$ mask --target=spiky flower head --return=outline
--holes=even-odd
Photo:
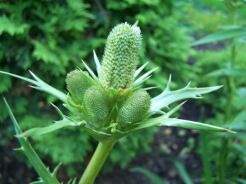
[[[132,25],[132,26],[127,23],[122,23],[113,28],[109,35],[107,39],[102,63],[102,67],[99,75],[99,79],[104,86],[108,88],[119,89],[124,89],[130,86],[133,81],[133,75],[139,60],[139,51],[141,47],[141,42],[142,42],[140,29],[136,25]]]
[[[119,110],[119,116],[118,120],[121,125],[124,126],[128,124],[135,123],[140,121],[144,119],[148,112],[150,108],[150,101],[151,99],[148,93],[142,89],[136,91],[127,98],[122,105]]]
[[[102,127],[108,115],[110,110],[109,105],[109,98],[107,95],[107,94],[101,87],[97,86],[93,86],[86,90],[83,100],[85,100],[83,102],[86,113],[89,123],[98,128]]]
[[[89,76],[88,75],[88,74],[80,70],[74,70],[67,74],[66,80],[67,88],[74,102],[78,104],[82,104],[83,100],[83,97],[86,90],[91,86],[92,86],[93,82]]]

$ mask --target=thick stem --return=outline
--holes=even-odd
[[[79,182],[79,184],[93,184],[96,178],[104,163],[111,151],[113,147],[116,142],[116,140],[110,140],[103,142],[99,142],[99,143],[88,165],[81,178]]]

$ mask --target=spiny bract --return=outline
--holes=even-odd
[[[151,99],[148,93],[145,91],[141,89],[136,91],[127,98],[123,103],[119,110],[119,114],[118,119],[119,123],[124,126],[130,123],[135,123],[140,121],[144,119],[150,107],[150,99]]]
[[[67,74],[66,80],[67,88],[72,97],[72,98],[75,103],[82,104],[83,100],[83,97],[85,92],[93,83],[88,74],[80,70],[74,70]]]
[[[104,53],[101,70],[99,75],[99,79],[104,86],[108,88],[119,89],[124,89],[130,86],[133,81],[134,72],[138,63],[139,57],[139,52],[141,45],[141,32],[139,28],[135,25],[132,26],[126,23],[122,23],[113,28],[108,37],[106,43],[106,47]]]

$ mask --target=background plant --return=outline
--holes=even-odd
[[[163,73],[166,79],[170,73],[185,72],[187,67],[186,60],[191,50],[188,44],[190,38],[185,33],[184,28],[178,28],[178,11],[175,11],[175,4],[171,1],[162,3],[162,9],[159,9],[159,1],[126,1],[119,3],[112,1],[100,2],[102,1],[85,2],[84,1],[67,1],[53,2],[43,1],[39,2],[25,1],[1,2],[0,7],[1,14],[0,19],[1,46],[0,53],[1,70],[7,71],[26,76],[26,71],[30,69],[48,83],[55,83],[55,87],[62,89],[64,86],[64,81],[60,79],[65,77],[65,71],[72,69],[75,62],[82,58],[89,62],[92,57],[91,50],[99,48],[98,53],[102,53],[102,47],[107,33],[112,26],[121,21],[135,22],[135,20],[139,20],[145,33],[144,38],[144,47],[141,62],[149,60],[144,53],[148,52],[151,59],[151,63],[148,67],[148,69],[158,66],[163,66],[149,83],[159,85],[159,81],[163,80]],[[54,117],[52,110],[46,106],[50,102],[56,103],[52,97],[47,97],[32,90],[27,87],[20,87],[20,82],[3,76],[2,82],[0,85],[0,91],[7,99],[10,94],[6,94],[7,90],[11,89],[11,93],[17,96],[9,102],[16,107],[14,112],[21,121],[20,125],[24,128],[32,127],[34,121],[40,126],[48,125],[50,122],[42,123],[37,109],[42,111],[42,119],[49,117]],[[34,146],[44,155],[49,155],[56,162],[61,159],[64,164],[73,163],[81,161],[83,156],[87,155],[91,150],[93,142],[86,134],[81,135],[78,131],[69,130],[68,132],[37,139]],[[122,140],[117,149],[113,152],[111,162],[125,166],[138,152],[149,151],[148,143],[152,140],[155,129],[146,131],[144,141],[142,136],[138,135],[127,138],[135,144],[127,145],[123,143],[127,140]],[[67,141],[74,142],[75,138],[80,140],[86,146],[79,148],[78,156],[74,150],[78,146],[69,143],[67,147],[60,149],[63,143],[57,137],[67,136]],[[178,81],[187,82],[186,73],[172,77]],[[0,118],[2,122],[6,117],[7,113],[5,109],[1,107],[0,114]],[[8,139],[4,135],[1,139],[1,144],[7,145]],[[180,68],[171,68],[172,63],[180,64]],[[8,125],[5,123],[1,125],[5,130],[9,129]],[[164,33],[165,37],[161,36],[163,40],[159,42],[160,36]],[[26,115],[26,112],[32,112],[31,115]],[[31,109],[29,105],[29,104],[33,104]],[[66,157],[62,156],[66,152]],[[122,152],[126,154],[118,154]]]
[[[178,84],[182,85],[192,79],[192,85],[205,86],[225,83],[224,77],[210,78],[202,81],[200,75],[205,75],[216,69],[225,68],[226,61],[230,56],[230,49],[227,41],[207,46],[199,46],[195,53],[189,46],[192,37],[186,34],[188,33],[196,38],[221,30],[224,25],[232,24],[233,16],[223,2],[207,0],[197,1],[164,1],[129,0],[120,2],[112,1],[66,1],[52,2],[43,0],[38,2],[25,1],[4,1],[0,3],[0,69],[29,77],[27,70],[30,69],[47,82],[60,89],[64,88],[65,71],[72,69],[74,63],[83,67],[77,62],[81,57],[88,63],[92,58],[92,49],[96,49],[97,53],[101,55],[106,36],[111,27],[120,22],[127,21],[133,24],[137,19],[145,33],[143,38],[145,43],[141,59],[142,63],[149,60],[151,61],[147,68],[152,70],[157,64],[161,67],[148,82],[147,86],[154,84],[161,87],[172,73],[175,82],[174,89]],[[43,120],[58,118],[52,108],[48,107],[48,103],[52,102],[61,107],[54,98],[39,93],[16,80],[1,75],[0,91],[8,100],[18,118],[23,129],[33,127],[33,121],[38,126],[44,126],[52,123]],[[34,146],[43,157],[50,158],[56,163],[62,160],[64,164],[79,163],[90,152],[96,143],[85,134],[81,135],[80,131],[68,130],[64,132],[58,132],[43,138],[35,138]],[[125,167],[130,160],[138,153],[150,151],[149,141],[153,139],[153,134],[157,131],[153,129],[145,132],[145,138],[138,134],[133,137],[128,137],[133,144],[125,144],[128,140],[122,139],[119,146],[111,156],[111,161]],[[206,105],[196,102],[202,109],[198,108],[202,119],[208,114],[208,107],[212,112],[212,116],[208,123],[222,122],[224,111],[224,103],[227,92],[223,90],[223,96],[219,93],[211,94],[205,99]],[[9,146],[12,135],[12,128],[6,119],[7,113],[5,108],[0,108],[0,126],[2,130],[0,137],[1,146]],[[235,82],[241,98],[235,97],[232,106],[236,107],[235,114],[244,109],[244,81],[242,77],[237,77]],[[241,44],[237,49],[236,68],[245,68],[245,44]],[[67,142],[73,142],[78,139],[87,146],[77,148],[74,143],[60,149],[63,142],[59,137],[67,137]],[[237,15],[237,24],[242,26],[245,22],[245,13],[244,8],[236,9]],[[235,173],[235,177],[245,178],[238,166],[233,166],[233,159],[227,167]],[[239,158],[235,163],[242,163],[241,159],[245,153],[230,151],[230,157]],[[202,150],[208,150],[208,153],[214,153],[214,148],[219,147],[219,141],[214,145],[210,144]],[[243,151],[241,142],[231,146]],[[210,159],[212,167],[217,160],[217,156]],[[210,135],[205,139],[201,138],[201,142],[215,138]],[[74,167],[70,167],[68,172],[75,173]],[[2,100],[0,100],[0,107],[4,106]],[[25,115],[27,111],[33,115]],[[40,118],[40,110],[44,116]],[[190,55],[194,56],[186,61]],[[241,124],[243,120],[237,119]],[[193,64],[192,67],[186,63]],[[75,148],[79,151],[74,152]],[[196,71],[197,75],[192,71]]]
[[[208,51],[202,51],[198,52],[196,57],[197,61],[195,65],[199,68],[200,72],[207,75],[206,79],[199,82],[210,84],[220,81],[225,84],[224,94],[226,98],[216,96],[217,104],[212,110],[215,116],[208,121],[211,122],[224,122],[224,124],[229,127],[233,127],[242,133],[237,136],[229,137],[222,135],[213,136],[205,134],[201,134],[200,141],[200,154],[202,155],[204,168],[204,182],[208,183],[243,182],[244,174],[243,174],[235,168],[244,168],[245,162],[245,147],[244,149],[245,136],[244,132],[245,128],[245,107],[243,100],[244,96],[245,81],[239,79],[244,77],[246,73],[245,66],[245,59],[241,56],[245,54],[241,49],[245,48],[245,38],[246,34],[245,29],[245,21],[239,17],[245,16],[242,10],[245,5],[239,1],[226,1],[224,6],[226,9],[217,10],[220,14],[225,16],[225,12],[229,10],[229,19],[227,19],[227,23],[220,25],[220,30],[205,37],[197,41],[194,45],[199,45],[213,43],[210,47],[218,51],[211,51],[208,44]],[[213,173],[210,170],[214,167],[216,168],[217,172]],[[207,158],[207,154],[216,153],[211,157]],[[214,141],[206,145],[207,141],[213,139]],[[213,104],[214,98],[211,98],[209,103]],[[216,166],[212,166],[214,162]],[[230,176],[232,172],[234,175]]]
[[[139,52],[142,45],[141,31],[139,27],[135,24],[131,26],[127,23],[123,23],[114,27],[107,38],[102,62],[101,63],[94,51],[94,60],[96,67],[96,73],[94,73],[82,59],[86,72],[78,69],[67,74],[66,83],[68,94],[53,87],[45,82],[30,71],[33,79],[31,79],[4,71],[0,71],[0,73],[20,79],[30,83],[32,88],[48,93],[63,102],[63,106],[70,112],[70,115],[65,115],[58,107],[54,106],[61,118],[61,119],[46,127],[35,127],[24,132],[23,133],[6,100],[4,100],[9,115],[14,125],[16,136],[20,144],[20,148],[16,149],[23,152],[40,177],[38,183],[45,183],[56,184],[60,183],[56,176],[59,164],[52,173],[42,161],[29,142],[28,138],[34,136],[39,136],[56,131],[63,128],[72,127],[85,131],[97,141],[98,145],[91,159],[78,182],[80,184],[93,184],[98,174],[118,140],[130,133],[151,127],[160,126],[165,126],[178,127],[212,132],[215,131],[236,133],[227,129],[184,119],[170,118],[185,102],[185,101],[170,110],[166,112],[165,108],[176,102],[187,99],[194,99],[201,98],[202,95],[219,89],[221,86],[206,87],[200,88],[191,88],[189,82],[185,87],[178,90],[170,90],[171,80],[171,76],[166,87],[159,95],[151,98],[144,87],[142,89],[142,83],[150,77],[154,70],[141,74],[146,65],[145,64],[138,68]],[[183,170],[181,163],[175,163],[179,171]],[[76,183],[76,178],[72,179],[67,183]],[[181,177],[188,181],[186,175],[182,174]]]

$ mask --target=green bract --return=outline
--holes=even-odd
[[[49,173],[49,169],[46,169],[26,138],[23,137],[42,135],[67,127],[73,127],[82,128],[99,141],[99,145],[79,184],[92,184],[95,178],[115,143],[122,137],[134,131],[154,126],[172,126],[200,130],[233,132],[228,129],[191,121],[173,118],[169,117],[181,107],[184,102],[171,109],[166,109],[169,105],[179,101],[194,98],[201,98],[201,95],[220,89],[221,86],[194,88],[190,87],[190,83],[181,89],[173,91],[170,88],[171,76],[165,90],[155,97],[151,98],[144,88],[143,90],[141,84],[149,78],[155,69],[153,69],[139,76],[142,72],[147,64],[145,64],[136,70],[138,59],[139,50],[141,46],[141,40],[140,29],[135,25],[132,26],[126,23],[115,26],[108,37],[102,63],[102,66],[94,51],[94,59],[98,76],[83,62],[87,72],[79,70],[75,70],[69,73],[66,78],[67,88],[69,92],[67,95],[63,92],[47,84],[31,72],[34,79],[30,79],[0,70],[0,74],[4,74],[24,80],[32,84],[33,88],[46,92],[56,97],[61,100],[66,108],[70,111],[69,116],[64,115],[57,107],[55,107],[62,119],[47,127],[37,127],[29,130],[22,133],[11,111],[6,102],[12,120],[16,129],[16,133],[22,147],[21,150],[25,153],[40,175],[41,179],[40,183],[58,184],[54,173]]]
[[[108,37],[106,42],[106,46],[103,58],[101,70],[99,74],[99,79],[105,87],[109,88],[118,89],[123,89],[128,87],[132,84],[134,72],[138,63],[139,57],[139,52],[141,45],[141,40],[142,42],[140,30],[136,25],[132,26],[126,23],[124,23],[115,27],[110,33]]]

